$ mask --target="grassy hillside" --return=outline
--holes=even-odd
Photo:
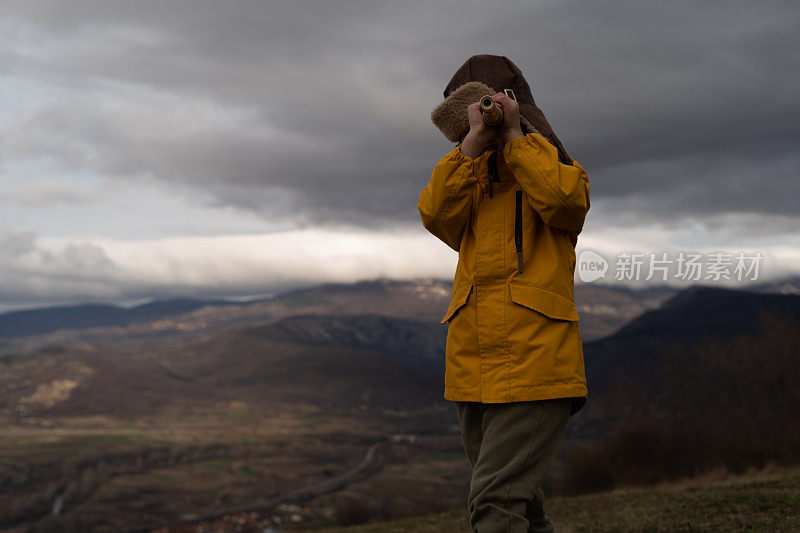
[[[650,531],[795,531],[800,530],[800,464],[792,467],[772,467],[738,476],[716,473],[696,479],[644,488],[621,489],[595,494],[547,499],[546,510],[560,533],[577,532]],[[459,510],[427,516],[353,527],[316,530],[322,533],[437,532],[448,533],[469,531],[466,511]]]

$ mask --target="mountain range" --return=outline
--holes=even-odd
[[[151,412],[168,402],[210,401],[240,397],[259,404],[292,400],[341,405],[420,405],[441,400],[446,327],[438,323],[449,301],[451,285],[440,280],[391,281],[377,280],[352,284],[327,284],[291,291],[270,299],[244,303],[168,300],[128,309],[92,306],[77,306],[0,314],[0,331],[4,332],[5,349],[0,354],[0,414],[6,417],[111,414],[130,416]],[[590,427],[609,387],[620,380],[637,380],[644,388],[657,387],[658,377],[651,369],[664,363],[668,345],[694,342],[702,336],[723,337],[757,328],[759,313],[773,311],[800,318],[800,295],[771,293],[696,286],[682,290],[657,288],[638,293],[617,288],[585,285],[575,289],[582,329],[613,330],[599,339],[585,334],[585,356],[590,399],[583,413],[577,414],[574,432]]]

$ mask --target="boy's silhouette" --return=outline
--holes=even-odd
[[[459,254],[450,304],[441,322],[448,323],[444,398],[455,402],[464,447],[473,469],[468,502],[472,530],[480,532],[555,531],[544,511],[544,495],[541,486],[565,434],[569,418],[584,406],[587,396],[582,347],[574,298],[575,246],[589,208],[589,180],[583,167],[570,157],[536,104],[521,71],[506,57],[490,55],[472,56],[455,74],[444,91],[445,100],[432,111],[432,120],[449,140],[460,143],[435,165],[430,181],[420,194],[418,205],[423,226]],[[503,121],[495,130],[484,124],[477,101],[488,93],[503,110]]]

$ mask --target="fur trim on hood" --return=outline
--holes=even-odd
[[[493,95],[499,91],[479,81],[471,81],[462,85],[452,92],[442,103],[435,107],[431,114],[431,119],[448,140],[458,143],[469,131],[468,106],[479,101],[484,95]],[[524,116],[520,115],[522,126],[526,133],[537,131]]]

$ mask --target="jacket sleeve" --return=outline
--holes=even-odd
[[[580,233],[590,206],[589,192],[590,188],[587,173],[581,165],[573,159],[573,165],[565,165],[559,161],[557,149],[540,134],[534,132],[509,141],[503,148],[504,160],[525,193],[529,202],[547,224],[562,229]]]
[[[418,202],[418,208],[423,225],[431,233],[457,252],[460,248],[461,237],[472,207],[474,188],[479,179],[475,175],[475,160],[463,154],[458,145],[435,165],[432,175],[428,184],[421,192]]]

